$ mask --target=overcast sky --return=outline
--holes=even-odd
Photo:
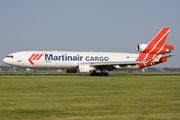
[[[10,53],[21,51],[38,50],[52,51],[56,50],[61,51],[83,51],[106,52],[119,52],[138,53],[136,49],[138,43],[147,43],[164,27],[170,27],[171,29],[166,41],[166,44],[175,46],[175,50],[170,54],[176,54],[176,56],[169,58],[167,62],[155,67],[180,67],[180,46],[179,48],[180,40],[180,0],[104,0],[0,0],[0,65],[5,65],[2,60]]]

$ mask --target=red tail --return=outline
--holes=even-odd
[[[164,45],[165,41],[170,30],[170,28],[162,28],[158,34],[148,43],[148,46],[151,47],[157,45],[155,46],[160,46]]]
[[[148,61],[152,59],[155,59],[156,58],[158,54],[163,54],[171,52],[174,48],[174,46],[168,45],[164,45],[165,41],[170,30],[170,28],[162,28],[158,34],[147,44],[142,44],[138,45],[138,51],[142,53],[143,54],[140,54],[136,61]],[[166,60],[160,60],[159,62],[142,64],[139,65],[140,68],[147,66],[152,66],[150,65],[158,64],[162,62],[166,62]]]

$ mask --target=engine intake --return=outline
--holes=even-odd
[[[137,49],[140,53],[142,53],[148,45],[149,44],[138,44]]]

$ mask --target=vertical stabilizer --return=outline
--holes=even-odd
[[[170,28],[162,28],[156,36],[147,44],[139,44],[137,50],[138,48],[138,50],[141,54],[139,56],[136,61],[148,61],[152,59],[155,59],[158,55],[163,54],[170,53],[174,48],[174,46],[168,45],[164,45],[165,42],[168,34],[170,30]],[[154,61],[152,65],[152,63],[140,64],[139,66],[140,68],[153,65],[155,64]],[[166,61],[161,61],[164,62]]]

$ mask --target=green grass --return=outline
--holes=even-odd
[[[120,120],[118,119],[127,120],[180,120],[180,77],[0,77],[0,119],[8,120],[9,119],[13,120],[14,119],[45,119],[80,120]]]
[[[180,72],[146,72],[134,71],[131,73],[128,72],[130,71],[111,71],[110,73],[109,71],[109,76],[180,76]],[[33,76],[90,76],[90,73],[72,73],[60,72],[44,71],[38,71],[36,72],[30,72],[30,75]],[[0,76],[26,76],[26,72],[25,71],[23,72],[15,72],[17,73],[11,72],[0,72]]]

